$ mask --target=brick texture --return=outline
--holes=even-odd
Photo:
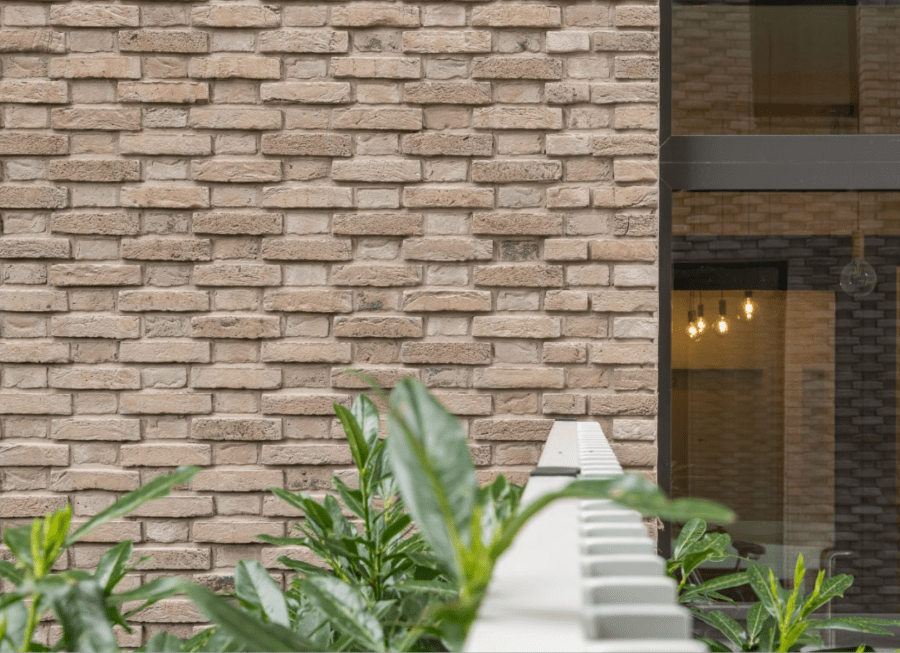
[[[239,557],[262,558],[277,576],[285,571],[253,534],[285,534],[290,516],[268,496],[269,487],[329,491],[332,473],[346,474],[349,459],[333,416],[333,403],[348,405],[365,385],[346,368],[360,369],[388,387],[410,374],[435,391],[462,420],[484,480],[497,471],[527,474],[555,417],[574,415],[644,433],[655,412],[657,281],[656,210],[658,38],[655,7],[544,1],[231,3],[61,2],[6,6],[0,16],[0,521],[31,517],[69,501],[84,520],[112,499],[184,461],[204,468],[196,480],[107,534],[130,537],[154,556],[153,573],[227,574]],[[145,621],[188,623],[197,617],[177,607],[159,607]],[[92,564],[98,545],[75,546],[68,565]],[[652,455],[630,457],[645,470]]]

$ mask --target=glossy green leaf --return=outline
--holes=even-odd
[[[704,595],[722,590],[747,584],[748,580],[746,572],[736,572],[711,579],[700,584],[686,587],[681,594],[682,600],[694,600]]]
[[[15,569],[15,565],[12,563],[4,560],[0,560],[0,577],[18,586],[22,581],[22,575]]]
[[[67,650],[83,652],[115,652],[119,650],[116,639],[106,612],[103,590],[95,580],[85,580],[77,583],[65,597],[54,602],[54,612],[63,630],[63,641]]]
[[[761,602],[755,602],[748,611],[746,622],[746,629],[748,637],[751,642],[755,641],[758,637],[766,621],[769,616]]]
[[[890,635],[895,633],[886,627],[891,626],[895,627],[900,626],[900,620],[891,620],[862,617],[856,617],[846,616],[820,620],[809,619],[809,628],[818,630],[825,629],[833,629],[875,634]]]
[[[387,439],[387,450],[390,464],[406,508],[436,556],[458,577],[463,576],[461,551],[468,541],[468,530],[477,488],[475,470],[462,426],[417,380],[406,378],[397,385],[391,394],[392,410],[389,417],[389,435]]]
[[[336,414],[341,423],[350,448],[353,459],[358,468],[362,469],[368,460],[369,454],[369,447],[363,435],[361,427],[352,413],[345,408],[335,403],[334,408]]]
[[[34,562],[31,551],[31,525],[22,527],[8,528],[3,529],[3,539],[7,546],[20,563],[28,567],[33,567]]]
[[[198,467],[179,467],[173,473],[158,477],[149,483],[125,495],[110,506],[93,517],[70,534],[65,542],[65,546],[69,546],[102,525],[114,519],[132,512],[138,507],[149,501],[168,495],[173,486],[186,483],[199,471]]]
[[[382,542],[389,542],[402,533],[409,527],[412,521],[408,514],[398,514],[393,520],[384,530],[382,536]]]
[[[380,416],[376,405],[367,395],[361,394],[356,398],[351,406],[351,413],[360,427],[364,438],[369,448],[373,449],[379,440],[380,426]]]
[[[96,569],[94,574],[101,587],[108,593],[118,583],[125,574],[127,570],[127,565],[133,550],[133,544],[129,539],[105,551],[99,558]]]
[[[697,640],[707,645],[711,653],[731,653],[732,649],[717,640],[707,637],[698,637]]]
[[[298,583],[299,590],[320,610],[327,615],[339,631],[353,637],[364,650],[375,651],[385,651],[385,645],[383,628],[376,615],[370,611],[363,597],[351,586],[333,577],[325,576],[309,579],[301,579]]]
[[[344,505],[348,510],[361,519],[365,519],[366,511],[363,501],[362,493],[358,490],[351,489],[342,481],[335,476],[332,481],[339,494]]]
[[[770,569],[759,565],[754,565],[747,570],[749,584],[760,601],[768,614],[779,620],[781,614],[779,597],[773,590],[769,581],[772,573]]]
[[[730,641],[741,650],[744,646],[746,639],[744,629],[737,621],[725,613],[720,611],[712,611],[705,614],[702,618],[705,622],[719,630]]]
[[[283,594],[278,586],[265,569],[259,562],[250,560],[240,560],[235,569],[235,595],[240,599],[259,608],[270,621],[290,628],[290,618]]]
[[[695,518],[688,521],[682,529],[674,545],[673,558],[678,560],[683,557],[687,547],[700,540],[706,532],[706,523],[704,520]]]

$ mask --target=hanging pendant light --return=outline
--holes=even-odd
[[[692,309],[688,311],[688,323],[685,330],[690,340],[695,342],[699,341],[701,334],[696,323],[696,312]]]
[[[730,333],[731,327],[731,321],[726,317],[727,307],[723,291],[719,304],[719,314],[713,323],[712,328],[715,334],[720,337],[725,337]]]
[[[699,303],[697,307],[695,324],[696,324],[699,334],[702,335],[708,327],[708,324],[705,318],[704,313],[704,307],[702,297],[702,291],[700,291]]]
[[[865,259],[865,235],[860,228],[859,207],[859,194],[857,194],[857,228],[852,235],[853,259],[843,269],[840,276],[840,285],[844,292],[855,298],[861,298],[871,293],[875,288],[877,281],[877,275],[875,270]]]
[[[753,291],[747,290],[744,294],[744,298],[741,302],[737,314],[737,320],[744,322],[752,322],[759,313],[759,306],[753,297]]]

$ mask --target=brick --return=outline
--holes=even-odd
[[[558,6],[516,5],[496,5],[481,6],[472,8],[471,22],[473,26],[505,27],[557,27],[561,25],[561,10]]]
[[[404,317],[393,317],[356,316],[352,317],[335,317],[334,322],[334,336],[339,337],[364,338],[390,338],[423,337],[423,331],[422,318]]]
[[[398,266],[353,264],[351,265],[337,266],[333,269],[331,280],[333,285],[340,286],[369,286],[382,287],[419,285],[422,280],[422,266]]]
[[[282,336],[279,318],[275,317],[240,316],[204,316],[191,318],[190,335],[195,338],[227,338],[254,339],[278,337]]]
[[[514,441],[546,441],[554,421],[550,419],[479,419],[472,422],[472,437],[477,440]],[[487,373],[492,370],[482,370]]]
[[[265,134],[262,138],[262,152],[266,154],[300,156],[351,156],[351,137],[346,135],[332,134],[298,133],[282,133],[280,134]]]
[[[120,82],[117,87],[117,98],[119,102],[163,103],[180,104],[206,103],[209,98],[209,85],[205,83],[185,82]]]
[[[42,209],[65,208],[68,204],[68,196],[66,188],[51,186],[28,186],[0,185],[0,208],[13,209]]]
[[[120,413],[125,414],[161,414],[165,415],[204,414],[212,412],[211,394],[168,393],[126,394],[120,397]]]
[[[204,388],[259,389],[275,389],[281,387],[281,371],[277,369],[261,369],[220,367],[202,368],[195,367],[192,371],[191,378],[191,387]]]
[[[61,59],[50,59],[49,78],[68,78],[72,79],[85,78],[113,78],[136,79],[141,78],[140,59],[135,57],[70,57]]]
[[[140,371],[132,368],[77,367],[51,368],[50,373],[50,387],[66,389],[100,389],[113,390],[140,389]]]
[[[593,415],[614,416],[624,415],[633,416],[652,416],[657,414],[657,400],[655,396],[649,395],[594,395],[589,398],[589,414]]]
[[[140,420],[132,419],[88,418],[74,418],[72,419],[54,419],[51,423],[50,435],[52,439],[81,441],[127,441],[140,439]]]
[[[326,395],[292,394],[262,394],[262,413],[267,414],[312,415],[321,415],[334,416],[333,406],[335,403],[349,408],[351,401],[351,396],[338,394]]]
[[[64,135],[46,134],[37,134],[29,132],[8,132],[0,134],[0,155],[29,155],[48,156],[64,154],[68,154],[69,150],[68,137]]]
[[[563,64],[561,59],[538,57],[477,57],[473,59],[472,77],[476,78],[499,79],[523,79],[556,80],[562,79],[563,73]]]
[[[419,161],[404,159],[392,159],[384,157],[356,157],[345,161],[336,160],[332,164],[332,179],[339,181],[364,181],[380,183],[413,182],[421,180],[421,166]]]
[[[218,56],[205,58],[191,58],[189,65],[189,76],[193,78],[202,78],[225,79],[233,78],[256,79],[280,79],[280,59],[269,57],[245,56]]]
[[[0,258],[70,258],[69,240],[65,239],[37,238],[39,239],[13,237],[0,239]]]
[[[181,518],[211,516],[213,512],[213,497],[203,496],[169,496],[150,501],[131,511],[129,515],[140,517],[175,518]],[[188,568],[208,568],[209,553],[207,548],[178,550],[166,549],[162,551],[184,551],[184,556],[188,553],[201,555],[205,553],[206,561],[206,567],[198,567],[194,566]],[[141,549],[137,552],[142,555],[153,554],[153,549]],[[174,565],[168,568],[179,568]]]
[[[484,31],[418,31],[414,32],[403,32],[402,39],[402,50],[405,52],[434,54],[439,53],[483,53],[491,51],[492,38],[490,32]]]
[[[493,107],[491,108],[478,108],[473,110],[473,127],[487,129],[542,129],[551,130],[562,129],[562,109],[542,107]]]
[[[174,362],[197,363],[210,363],[210,343],[202,342],[156,341],[147,342],[121,343],[119,357],[120,362],[160,363]]]
[[[409,312],[488,312],[492,310],[492,300],[490,291],[456,290],[425,290],[421,291],[405,291],[403,297],[403,310]]]
[[[255,264],[241,264],[237,265],[225,264],[195,265],[193,277],[195,285],[222,286],[264,286],[281,285],[281,271],[279,266]]]
[[[363,108],[335,109],[332,113],[332,126],[337,129],[365,130],[417,131],[422,129],[422,110],[417,108],[378,108],[369,107]]]
[[[120,152],[128,154],[163,155],[207,155],[212,153],[210,136],[197,134],[144,134],[123,134],[120,138]]]
[[[59,286],[112,286],[139,285],[141,281],[141,267],[136,265],[80,264],[59,264],[50,267],[49,280],[52,285]]]
[[[200,181],[235,183],[252,183],[281,181],[281,161],[225,161],[221,160],[205,161],[192,161],[191,167],[192,179]]]
[[[48,178],[52,180],[80,181],[85,182],[112,182],[137,181],[140,177],[140,163],[136,160],[111,159],[107,160],[92,160],[71,159],[67,160],[55,160],[50,162],[48,168]]]
[[[335,445],[331,444],[325,445],[292,445],[280,444],[276,445],[261,445],[260,462],[266,465],[346,465],[354,463],[349,447],[345,445]]]
[[[232,521],[218,520],[209,522],[201,521],[195,522],[193,528],[194,541],[201,542],[236,544],[258,543],[257,535],[264,534],[275,537],[283,537],[285,526],[283,522],[258,521]],[[202,620],[202,617],[191,618],[191,621]]]
[[[658,140],[656,135],[646,134],[610,134],[612,135],[593,136],[592,141],[592,152],[594,156],[626,156],[640,154],[655,154],[658,148]]]
[[[348,208],[353,206],[352,189],[334,186],[304,186],[302,187],[268,187],[263,189],[263,206],[275,208]]]
[[[591,362],[597,364],[629,365],[648,364],[656,364],[659,349],[656,344],[628,344],[615,342],[617,343],[596,343],[592,348]]]
[[[0,53],[22,52],[65,53],[65,33],[46,29],[29,29],[27,30],[0,30]]]
[[[40,104],[64,104],[68,102],[68,86],[66,82],[56,82],[21,79],[0,80],[0,102],[9,103]]]
[[[64,343],[38,343],[28,342],[24,343],[12,342],[0,343],[0,363],[64,363],[69,362],[69,345]]]
[[[261,84],[260,95],[263,102],[278,102],[312,104],[340,104],[352,102],[352,89],[350,84],[346,82],[318,82],[314,83],[298,82],[270,82]]]
[[[495,446],[492,461],[494,464],[505,465],[535,465],[538,461],[540,457],[540,449],[534,445],[499,444]]]
[[[404,102],[414,104],[446,104],[479,105],[492,103],[491,86],[489,82],[412,82],[404,84]]]
[[[249,235],[280,234],[283,230],[283,216],[279,213],[265,213],[214,211],[215,212],[193,213],[192,227],[194,233],[237,235]]]
[[[346,57],[342,58],[331,58],[331,73],[333,77],[381,78],[386,79],[416,79],[421,77],[421,64],[419,58],[408,58],[386,57],[381,58],[369,57]]]
[[[419,380],[419,370],[403,368],[395,369],[380,368],[360,368],[352,370],[344,369],[332,369],[331,376],[331,384],[333,388],[370,389],[370,382],[382,388],[393,388],[404,378],[411,377]],[[358,376],[363,373],[364,377]]]
[[[0,444],[0,465],[7,467],[12,466],[67,466],[69,462],[69,446],[59,444],[14,443]]]
[[[144,208],[208,208],[210,203],[209,196],[209,189],[205,187],[152,185],[148,185],[122,188],[120,196],[121,205],[125,207]]]
[[[563,291],[547,291],[545,294],[544,305],[544,309],[550,311],[586,311],[588,307],[588,293],[580,291],[561,290]]]
[[[343,53],[349,50],[349,33],[341,31],[284,29],[261,32],[259,36],[259,47],[261,52],[318,53]]]
[[[655,242],[617,240],[613,241],[592,241],[591,246],[591,258],[597,260],[622,261],[641,261],[652,262],[656,261],[658,254],[658,247]]]
[[[281,20],[278,8],[273,6],[246,4],[232,4],[229,5],[193,6],[191,10],[191,25],[201,27],[234,28],[265,28],[276,27],[280,25]]]
[[[217,417],[215,418],[194,418],[191,428],[191,435],[193,439],[227,441],[251,441],[280,440],[282,436],[282,424],[280,419],[244,418],[229,418]]]
[[[139,25],[139,8],[135,6],[105,5],[53,5],[50,9],[50,24],[72,27],[135,27]]]
[[[492,357],[492,349],[490,343],[436,342],[404,342],[401,346],[401,361],[408,364],[448,364],[471,365],[486,365],[491,363]]]
[[[493,136],[486,134],[448,134],[426,133],[418,134],[404,135],[401,140],[403,153],[422,156],[491,156],[493,152]]]
[[[332,219],[332,232],[337,235],[419,235],[423,233],[424,216],[419,213],[336,213]]]
[[[67,293],[63,292],[47,290],[0,290],[0,305],[4,311],[17,312],[41,312],[68,311]]]
[[[0,414],[68,415],[72,414],[72,396],[68,394],[26,394],[0,394]]]
[[[473,216],[472,232],[476,234],[517,235],[559,235],[563,233],[563,215],[554,213],[542,214],[516,213],[481,213],[475,212]]]
[[[411,238],[404,241],[401,250],[401,256],[406,259],[432,261],[458,261],[491,259],[493,255],[493,242],[489,240],[477,240],[458,238]]]
[[[555,338],[560,336],[560,325],[559,318],[542,316],[538,317],[509,317],[477,316],[473,318],[472,335],[476,337],[515,338]]]
[[[266,259],[287,260],[332,261],[344,261],[352,259],[351,244],[350,240],[326,239],[264,239],[262,245],[262,257]]]
[[[281,290],[270,290],[265,292],[263,303],[265,310],[270,311],[300,312],[307,313],[346,313],[352,311],[352,294],[348,291],[318,290],[302,290],[285,289]]]
[[[175,623],[195,623],[202,620],[201,614],[190,601],[178,599],[164,599],[159,602],[133,616],[133,620],[139,622],[162,623],[166,624]]]
[[[434,392],[433,394],[437,400],[441,402],[448,411],[455,415],[490,415],[492,411],[492,397],[488,394],[476,394],[448,393]]]
[[[472,180],[476,182],[506,183],[513,182],[530,182],[553,181],[561,179],[562,175],[562,164],[557,161],[534,161],[530,160],[514,161],[508,160],[504,161],[473,161],[472,166]]]
[[[118,296],[118,307],[120,311],[135,312],[164,311],[168,312],[199,311],[209,311],[209,296],[207,292],[197,291],[154,291],[136,290],[134,291],[121,291]]]
[[[494,190],[489,188],[447,187],[425,186],[426,187],[405,187],[403,194],[403,201],[405,206],[411,208],[488,208],[494,205]]]
[[[64,508],[68,502],[68,497],[59,495],[19,494],[7,494],[0,498],[0,517],[5,519],[41,517]]]
[[[475,266],[475,286],[528,287],[558,287],[563,285],[563,270],[562,266],[540,265],[529,265],[520,264],[512,265]]]
[[[571,265],[566,268],[566,281],[569,286],[604,286],[609,285],[610,281],[609,267],[604,265]]]
[[[211,465],[212,453],[210,445],[188,444],[155,444],[145,443],[136,445],[123,445],[120,449],[119,464],[124,467],[142,466],[147,467],[157,467],[171,465],[173,460],[182,465]]]
[[[210,568],[210,549],[202,547],[179,548],[166,548],[140,547],[134,551],[135,558],[149,557],[150,559],[138,565],[136,569],[143,570],[165,569],[170,570],[205,570]],[[193,606],[186,602],[176,601],[168,604],[175,608],[174,613],[181,607],[181,614],[185,617],[197,618],[197,613]],[[142,620],[145,621],[155,621],[156,615]],[[209,497],[183,497],[193,499],[205,499]],[[177,619],[166,619],[165,621],[180,621]],[[166,613],[162,611],[157,611],[157,615]]]
[[[151,30],[144,29],[139,31],[119,31],[118,36],[118,42],[119,50],[124,52],[204,53],[209,51],[208,36],[205,32],[195,31]]]
[[[420,23],[419,8],[413,6],[369,3],[351,3],[346,5],[333,7],[331,14],[331,24],[335,26],[348,27],[371,27],[378,26],[401,27],[418,27]]]
[[[658,293],[645,291],[605,291],[591,294],[592,310],[599,312],[655,312],[658,308],[659,302]]]
[[[106,338],[119,339],[140,337],[140,318],[111,315],[65,315],[63,316],[52,316],[50,324],[50,334],[55,337],[82,338]]]
[[[189,116],[189,125],[194,128],[209,129],[246,130],[276,130],[282,127],[282,115],[280,109],[232,108],[204,108],[191,108]],[[265,82],[262,87],[269,86]]]

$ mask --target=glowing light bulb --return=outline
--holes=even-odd
[[[871,293],[875,288],[877,281],[877,275],[875,270],[864,258],[865,237],[862,232],[858,231],[853,233],[853,260],[843,268],[840,277],[840,285],[844,292],[855,298],[861,298]]]
[[[745,291],[744,299],[741,302],[737,315],[738,320],[746,322],[752,322],[759,312],[759,305],[753,298],[753,291]]]
[[[719,314],[713,323],[712,328],[714,333],[718,336],[723,337],[729,335],[731,328],[731,324],[726,315],[727,308],[726,305],[726,300],[721,299],[719,303]]]
[[[696,313],[696,318],[694,322],[698,330],[699,334],[702,335],[707,328],[708,324],[704,316],[704,306],[702,303],[698,305]]]
[[[688,324],[685,330],[690,340],[696,341],[700,338],[701,333],[696,323],[696,312],[693,310],[689,310],[688,315]]]

